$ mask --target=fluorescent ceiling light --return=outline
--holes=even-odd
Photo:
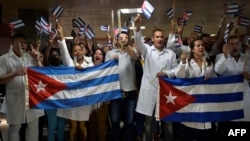
[[[139,28],[144,29],[145,29],[145,26],[142,26]],[[133,27],[128,28],[131,29],[133,29]]]
[[[141,8],[127,8],[123,9],[120,9],[121,13],[124,14],[138,13],[142,13],[142,12]]]
[[[74,39],[72,38],[74,37],[65,37],[65,39],[70,40]]]

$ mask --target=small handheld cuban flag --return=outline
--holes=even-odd
[[[224,36],[224,40],[226,44],[229,36],[229,24],[227,24],[225,28]]]
[[[239,7],[238,3],[231,3],[230,5],[224,4],[224,14],[228,15],[232,14],[236,14],[238,11]]]
[[[55,16],[56,20],[62,13],[64,9],[61,5],[56,5],[52,10],[52,14],[54,18]]]
[[[95,37],[95,34],[89,25],[85,26],[84,32],[87,39],[91,39]]]
[[[194,32],[198,33],[202,33],[203,31],[203,27],[198,25],[195,25],[194,28]]]
[[[86,23],[79,17],[77,18],[72,20],[73,22],[73,27],[79,27],[77,28],[84,27],[86,26]]]
[[[235,13],[234,17],[238,17],[238,16],[242,15],[246,5],[245,4],[240,6],[239,5],[238,11],[239,12]]]
[[[183,20],[186,21],[191,17],[192,13],[192,11],[185,11],[183,15]]]
[[[101,31],[108,32],[110,27],[109,25],[101,25],[100,27]]]
[[[181,47],[182,43],[183,45],[182,40],[180,35],[179,35],[175,35],[175,46],[176,48]]]
[[[40,20],[36,20],[35,27],[36,31],[38,35],[41,35],[42,32]]]
[[[167,10],[166,14],[167,14],[169,19],[172,20],[173,18],[174,12],[172,7],[168,10]]]
[[[150,18],[152,13],[153,13],[154,9],[154,7],[146,0],[144,0],[143,4],[141,8],[143,13],[146,17],[148,20]]]
[[[177,18],[177,22],[179,26],[185,26],[187,21],[183,21],[185,20],[182,18]]]
[[[25,25],[21,19],[17,19],[17,20],[10,21],[8,24],[8,25],[10,29],[10,30],[14,30],[19,29],[25,26]]]
[[[246,17],[239,16],[238,19],[238,25],[245,26],[246,27],[250,25],[250,18],[246,18]]]
[[[43,35],[48,36],[51,30],[51,26],[46,19],[42,16],[41,15],[40,22],[42,33]]]

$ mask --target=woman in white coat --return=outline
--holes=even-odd
[[[61,57],[64,66],[74,66],[80,69],[89,67],[94,66],[94,64],[92,60],[92,57],[88,57],[84,55],[86,53],[83,51],[83,47],[78,44],[73,45],[72,49],[69,53],[69,51],[67,47],[62,28],[59,24],[57,29],[59,33],[59,41],[58,41],[60,49]],[[82,141],[86,141],[87,139],[87,130],[85,121],[88,121],[91,110],[91,106],[87,104],[87,106],[76,107],[76,108],[65,109],[64,112],[57,113],[57,116],[62,117],[69,119],[70,119],[70,141],[74,141],[75,140],[77,136],[78,124],[79,126],[80,134],[81,138]],[[71,54],[75,58],[73,59],[71,58]],[[77,140],[81,140],[79,139],[77,139]]]
[[[189,55],[186,52],[182,53],[181,57],[181,61],[177,67],[176,70],[175,74],[177,78],[191,78],[196,77],[203,76],[207,79],[210,77],[216,77],[216,75],[213,69],[213,65],[211,61],[207,59],[204,55],[205,49],[203,43],[200,39],[196,39],[192,41],[190,45],[190,49],[191,51]],[[198,122],[182,122],[180,123],[176,123],[176,128],[177,138],[181,141],[194,141],[192,140],[201,141],[208,141],[212,140],[213,130],[211,122],[206,122],[202,123]]]

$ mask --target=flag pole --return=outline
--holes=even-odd
[[[118,23],[119,33],[121,33],[121,13],[120,8],[117,12],[118,19]]]
[[[22,76],[22,78],[24,83],[25,97],[25,109],[29,109],[29,94],[27,92],[29,91],[28,88],[29,90],[28,86],[27,75],[28,74]],[[18,42],[19,51],[22,62],[22,67],[25,67],[25,59],[23,53],[24,55],[22,47],[21,42]],[[27,73],[27,70],[26,71]]]
[[[176,4],[176,0],[173,0],[173,7],[172,5],[173,11],[173,20],[175,20],[175,14]],[[177,28],[176,30],[176,24],[178,28],[177,21],[172,21],[175,22],[174,25],[174,31],[176,34],[177,30],[176,32]]]

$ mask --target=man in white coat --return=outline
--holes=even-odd
[[[137,48],[145,60],[144,65],[144,69],[140,91],[136,109],[136,112],[146,115],[145,120],[145,137],[146,141],[153,141],[153,132],[156,121],[154,117],[158,92],[158,78],[156,77],[163,76],[174,77],[174,73],[173,69],[177,66],[176,61],[176,54],[171,50],[164,47],[164,40],[163,31],[160,29],[155,29],[151,38],[153,45],[149,46],[148,44],[144,44],[141,39],[142,35],[140,31],[140,27],[141,19],[140,15],[138,14],[135,19],[136,28],[135,37],[135,44]],[[171,136],[167,137],[171,140]]]
[[[7,109],[6,113],[7,117],[7,121],[9,125],[8,134],[8,141],[19,141],[20,137],[19,136],[19,132],[22,123],[27,123],[27,133],[28,133],[26,138],[30,141],[38,141],[38,122],[40,116],[44,115],[44,110],[38,110],[32,109],[26,110],[25,105],[26,107],[26,97],[25,93],[27,85],[26,74],[26,66],[42,65],[41,64],[38,53],[34,53],[37,55],[32,58],[31,55],[25,52],[27,46],[26,37],[22,34],[15,34],[12,38],[12,43],[10,47],[9,52],[0,57],[0,65],[1,63],[0,72],[0,84],[6,84],[6,105]]]

